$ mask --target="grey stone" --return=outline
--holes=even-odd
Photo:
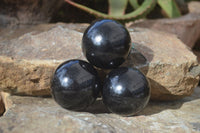
[[[5,29],[0,32],[1,37],[0,38],[0,90],[13,94],[20,95],[43,96],[50,96],[50,81],[53,73],[56,67],[65,60],[74,59],[85,59],[82,53],[81,46],[82,33],[89,24],[67,24],[59,23],[57,24],[45,24],[31,27],[28,29],[25,28],[13,30]],[[199,72],[190,73],[190,70],[198,65],[196,57],[175,35],[162,32],[139,28],[129,28],[130,33],[135,49],[135,52],[133,48],[127,62],[123,65],[139,68],[149,79],[152,91],[151,98],[158,100],[174,100],[192,94],[194,88],[197,86],[199,78]]]
[[[85,111],[81,112],[76,112],[64,109],[59,106],[55,102],[52,98],[21,97],[19,96],[9,96],[5,98],[5,101],[9,103],[9,107],[7,108],[6,112],[0,119],[0,131],[4,133],[19,133],[26,132],[33,133],[37,132],[42,133],[50,132],[57,133],[63,132],[84,133],[90,132],[93,133],[108,133],[112,132],[117,133],[132,133],[134,132],[141,133],[145,132],[156,133],[198,133],[200,132],[200,115],[200,89],[198,86],[192,96],[179,100],[171,102],[155,102],[151,101],[145,109],[141,112],[135,116],[128,117],[124,117],[108,112],[104,105],[102,103],[101,99],[99,99],[89,108]]]
[[[190,13],[199,13],[200,15],[200,9],[199,11],[200,7],[200,2],[198,1],[190,1],[188,4],[188,8]]]
[[[129,24],[129,27],[136,27],[147,28],[170,33],[177,35],[178,38],[189,47],[192,48],[195,44],[198,39],[200,39],[200,14],[198,13],[190,13],[188,14],[178,18],[172,19],[165,18],[165,19],[140,20],[132,23],[133,24]]]
[[[200,74],[199,70],[194,72],[195,71],[191,69],[195,69],[199,66],[196,57],[175,35],[158,31],[153,30],[136,28],[132,29],[129,29],[131,36],[132,40],[134,44],[136,51],[132,51],[127,61],[123,66],[129,66],[139,68],[149,79],[151,86],[151,99],[158,100],[172,100],[180,98],[189,95],[193,92],[193,88],[197,86],[199,79],[199,74]]]
[[[14,27],[31,25],[35,24],[46,23],[50,21],[52,17],[58,10],[64,2],[63,0],[50,0],[52,1],[44,0],[27,0],[29,1],[23,0],[2,0],[0,6],[0,27]]]
[[[200,62],[200,51],[196,50],[193,50],[194,53],[197,57],[199,64]]]

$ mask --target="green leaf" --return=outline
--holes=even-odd
[[[136,8],[136,10],[125,15],[123,17],[124,20],[134,20],[136,19],[145,17],[155,6],[157,2],[157,0],[145,0],[137,10]],[[120,17],[119,19],[121,19]]]
[[[65,0],[67,3],[80,9],[84,11],[90,13],[88,14],[96,15],[94,16],[102,18],[106,18],[110,15],[108,15],[104,13],[102,13],[93,9],[89,8],[86,6],[80,4],[72,1],[70,0]]]
[[[180,11],[177,5],[176,6],[176,2],[173,0],[158,0],[158,3],[160,6],[162,8],[169,18],[171,18],[180,17],[181,15]]]
[[[96,17],[103,18],[118,20],[118,21],[125,22],[138,19],[139,18],[143,17],[151,11],[155,6],[157,2],[157,0],[145,0],[139,8],[134,11],[124,15],[114,16],[103,13],[100,12],[93,9],[87,7],[83,5],[77,3],[70,0],[65,0],[67,3],[72,5],[89,13],[96,16]]]
[[[139,7],[138,0],[129,0],[129,2],[134,9],[140,8]]]
[[[109,0],[109,15],[115,16],[119,16],[124,15],[125,11],[128,1],[129,0]]]

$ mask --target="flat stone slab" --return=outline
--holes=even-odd
[[[9,96],[5,98],[6,105],[9,105],[6,112],[0,119],[0,133],[20,133],[24,132],[35,133],[44,133],[51,132],[55,133],[66,132],[85,133],[89,132],[93,133],[108,133],[112,132],[117,133],[131,133],[135,132],[140,133],[140,132],[161,133],[200,133],[200,87],[197,87],[193,95],[173,102],[155,102],[151,101],[145,109],[136,116],[128,117],[123,117],[108,112],[100,99],[91,107],[84,112],[77,112],[66,110],[57,105],[52,98],[21,97],[19,96]]]
[[[0,35],[0,91],[3,91],[18,95],[45,96],[50,96],[50,81],[56,67],[65,60],[74,59],[85,59],[82,53],[81,44],[82,35],[88,24],[67,24],[59,23],[57,24],[45,24],[23,29],[18,29],[14,30],[6,29],[1,30]],[[195,67],[199,67],[196,56],[175,36],[167,33],[140,28],[129,28],[129,30],[135,50],[133,48],[127,61],[124,65],[126,66],[139,68],[148,78],[150,82],[152,91],[151,92],[151,98],[157,100],[172,100],[184,97],[192,94],[193,90],[197,85],[199,80],[199,71]]]
[[[185,44],[189,47],[192,48],[195,44],[200,38],[200,13],[195,13],[193,10],[193,13],[190,13],[186,15],[182,16],[178,18],[172,19],[167,18],[161,19],[154,19],[150,20],[146,19],[133,22],[133,24],[128,27],[140,27],[145,28],[152,29],[165,32],[171,33],[177,35],[178,38]],[[193,2],[195,3],[200,3],[200,2]],[[192,1],[191,5],[193,3]],[[199,4],[195,4],[197,5]],[[191,7],[190,5],[189,7]],[[198,9],[199,11],[199,8]]]

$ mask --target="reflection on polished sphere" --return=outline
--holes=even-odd
[[[94,69],[92,65],[84,61],[78,60],[71,60],[66,62],[65,62],[58,67],[55,72],[52,81],[51,86],[52,94],[56,102],[63,107],[67,109],[76,110],[82,110],[94,102],[98,95],[100,91],[99,81],[96,70]]]
[[[89,62],[93,65],[100,68],[109,69],[116,68],[123,63],[126,59],[129,53],[131,46],[131,39],[129,33],[125,27],[119,23],[113,20],[105,19],[101,20],[99,20],[94,22],[88,27],[84,33],[82,40],[82,49],[84,54]]]
[[[149,100],[150,96],[150,88],[148,82],[146,78],[139,70],[131,68],[122,67],[120,68],[115,69],[108,74],[104,82],[103,91],[103,101],[109,110],[114,113],[125,116],[128,116],[133,115],[142,110],[147,104]]]

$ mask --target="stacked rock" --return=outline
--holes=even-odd
[[[76,110],[83,110],[94,102],[98,95],[102,93],[103,102],[110,111],[117,114],[124,116],[128,116],[133,115],[137,113],[143,109],[147,104],[150,98],[150,89],[148,81],[141,71],[135,68],[125,67],[120,67],[120,65],[124,63],[128,56],[131,49],[131,39],[129,33],[125,27],[121,24],[113,20],[105,19],[101,20],[98,20],[92,23],[85,31],[82,40],[82,50],[89,63],[84,61],[75,59],[67,61],[61,64],[56,70],[53,77],[51,85],[52,94],[56,102],[63,107],[67,109]],[[103,82],[101,82],[96,69],[107,69],[111,70],[106,77]]]

